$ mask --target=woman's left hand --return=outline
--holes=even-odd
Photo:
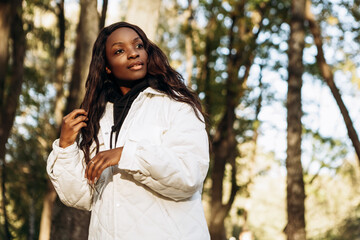
[[[111,149],[106,151],[100,152],[93,158],[91,160],[87,165],[85,173],[85,177],[89,180],[90,183],[94,184],[100,177],[103,171],[108,167],[116,165],[119,161],[122,153],[123,148],[121,147],[119,148]]]

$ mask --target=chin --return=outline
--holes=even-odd
[[[129,87],[130,88],[136,85],[140,82],[143,81],[143,77],[141,78],[136,78],[129,80],[124,80],[118,79],[117,82],[119,86]]]

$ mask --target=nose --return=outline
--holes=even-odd
[[[128,59],[135,59],[135,58],[139,57],[139,54],[137,50],[138,49],[132,48],[129,53],[128,55]]]

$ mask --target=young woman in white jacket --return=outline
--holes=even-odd
[[[93,47],[92,59],[86,84],[86,93],[80,109],[76,109],[63,118],[60,137],[53,144],[53,149],[47,160],[47,172],[62,202],[68,206],[91,211],[91,219],[89,229],[89,239],[160,240],[204,240],[210,239],[201,201],[201,190],[209,167],[209,144],[200,102],[197,96],[184,85],[182,76],[172,68],[163,52],[147,38],[144,32],[137,26],[124,22],[119,22],[104,28],[100,33]]]

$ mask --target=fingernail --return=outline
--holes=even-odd
[[[98,177],[95,177],[94,182],[94,184],[96,184],[98,179],[96,178]]]

